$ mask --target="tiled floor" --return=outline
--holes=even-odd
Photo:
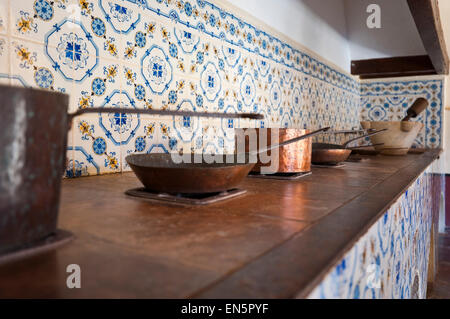
[[[440,235],[439,242],[439,265],[437,277],[429,296],[430,299],[450,299],[450,229],[447,229],[446,233]]]

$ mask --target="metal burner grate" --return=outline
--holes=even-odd
[[[270,179],[285,180],[295,180],[308,176],[312,174],[311,172],[293,173],[283,173],[267,174],[263,174],[256,172],[250,172],[249,177],[256,178]]]
[[[169,203],[186,206],[194,206],[207,205],[244,195],[248,191],[240,189],[233,189],[228,191],[217,193],[195,194],[175,194],[157,193],[149,191],[144,188],[135,188],[137,189],[132,189],[125,192],[127,195],[144,199],[166,203]]]

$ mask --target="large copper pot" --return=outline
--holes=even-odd
[[[311,166],[312,142],[311,137],[298,142],[284,146],[278,149],[279,154],[278,161],[278,168],[277,173],[296,173],[311,172]],[[257,141],[258,149],[264,148],[264,144],[260,140],[262,136],[266,137],[267,141],[266,145],[268,146],[281,143],[288,140],[301,136],[310,132],[309,130],[299,129],[277,129],[265,128],[263,129],[256,129]],[[264,164],[261,161],[258,157],[258,161],[252,170],[252,172],[261,172],[261,167],[266,167],[271,165],[271,162]],[[248,141],[248,136],[246,136],[246,141],[245,148],[247,152],[250,151],[250,145]],[[271,140],[276,138],[276,133],[272,130],[278,130],[278,136],[277,140]],[[268,157],[272,154],[268,151]],[[263,130],[266,132],[261,132]]]

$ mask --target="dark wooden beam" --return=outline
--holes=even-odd
[[[407,2],[421,38],[424,46],[430,58],[435,69],[438,74],[448,74],[449,70],[449,60],[444,37],[440,17],[438,4],[438,0],[407,0]]]
[[[396,77],[407,76],[424,75],[437,74],[431,60],[426,54],[422,56],[411,56],[362,60],[356,60],[351,62],[351,74],[355,75],[359,75],[361,79],[377,78]]]

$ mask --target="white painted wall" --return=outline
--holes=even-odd
[[[408,6],[406,0],[344,0],[347,23],[347,34],[352,60],[401,56],[422,55],[426,53]],[[368,29],[366,22],[369,15],[366,11],[368,4],[380,4],[381,10],[381,17],[382,29]],[[450,2],[449,0],[444,0],[444,2]]]
[[[345,13],[344,0],[227,0],[233,5],[247,12],[254,17],[262,21],[279,32],[289,37],[344,70],[349,71],[350,65],[350,52],[348,42],[346,38],[347,31]]]
[[[351,60],[366,59],[399,56],[422,55],[426,53],[410,12],[406,0],[224,0],[255,17],[277,31],[289,37],[349,73]],[[374,3],[379,4],[381,8],[382,29],[369,29],[365,23],[369,14],[366,11],[368,5]],[[442,2],[450,2],[450,0],[446,0]]]

